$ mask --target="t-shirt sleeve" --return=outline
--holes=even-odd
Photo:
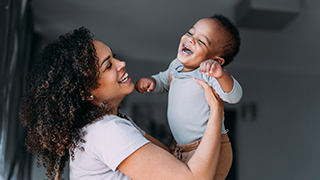
[[[101,123],[94,128],[94,132],[91,137],[91,141],[89,149],[91,155],[95,158],[101,161],[114,171],[115,171],[119,164],[134,152],[138,149],[144,145],[149,142],[128,120],[116,117],[112,120]]]

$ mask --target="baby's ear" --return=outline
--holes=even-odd
[[[221,66],[225,63],[225,59],[221,57],[215,57],[214,60],[218,62]]]

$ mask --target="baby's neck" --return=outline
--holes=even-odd
[[[180,72],[190,72],[195,70],[199,67],[195,68],[189,68],[183,67],[182,71]]]

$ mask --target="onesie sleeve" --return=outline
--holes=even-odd
[[[171,70],[176,68],[177,65],[178,67],[179,61],[176,59],[174,59],[170,64],[167,70],[158,73],[158,74],[150,76],[152,77],[156,80],[156,84],[155,89],[151,92],[160,94],[164,93],[167,93],[169,89],[169,84],[170,72]]]
[[[153,77],[156,81],[156,85],[153,91],[152,92],[152,93],[156,93],[160,94],[167,93],[169,89],[169,84],[170,70],[168,69],[165,71],[160,72],[157,74],[150,77]]]
[[[94,130],[94,134],[90,137],[93,139],[89,147],[89,152],[93,158],[100,160],[101,162],[105,164],[109,167],[114,171],[116,170],[119,164],[134,152],[138,149],[144,145],[149,142],[133,124],[129,121],[116,116],[111,116],[112,120],[101,122]],[[110,116],[107,117],[110,118]]]
[[[208,84],[213,87],[213,88],[219,95],[222,100],[230,104],[234,104],[238,103],[241,100],[243,92],[242,88],[238,81],[232,76],[234,82],[233,87],[233,89],[229,92],[228,93],[223,91],[220,85],[217,80],[213,77],[207,76],[207,77],[203,79],[206,79]]]

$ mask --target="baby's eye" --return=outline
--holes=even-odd
[[[190,36],[194,35],[192,33],[188,31],[187,34]]]
[[[199,40],[200,43],[206,46],[206,43],[201,40]]]

